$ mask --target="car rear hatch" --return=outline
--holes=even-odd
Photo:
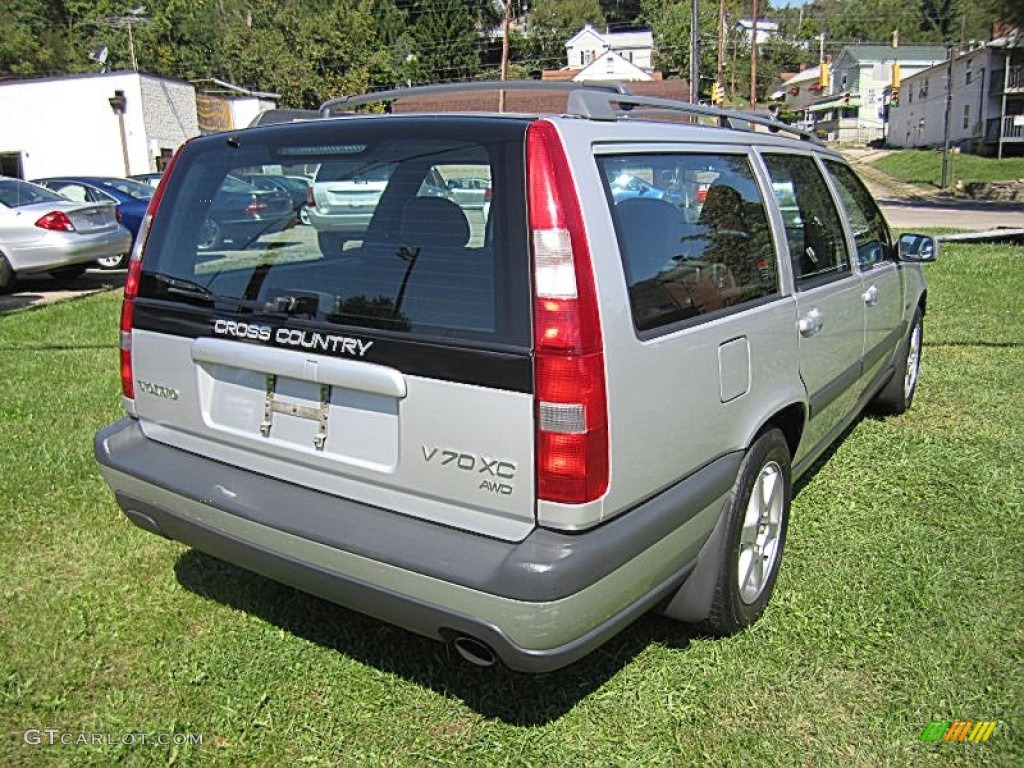
[[[194,140],[181,151],[150,210],[155,213],[131,266],[122,321],[123,384],[132,409],[148,438],[225,463],[371,505],[508,540],[523,539],[535,525],[534,315],[524,169],[528,119],[451,117],[443,120],[393,116],[343,119],[263,128]],[[361,241],[349,241],[340,253],[321,253],[313,228],[274,229],[214,252],[197,247],[212,199],[231,174],[274,172],[308,174],[327,164],[361,165],[370,178],[376,169],[388,167],[387,182],[372,201],[373,217]],[[462,206],[438,194],[434,180],[439,169],[485,181],[494,189],[491,207]],[[282,509],[282,518],[303,512]]]

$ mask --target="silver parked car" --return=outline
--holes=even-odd
[[[652,609],[715,634],[735,633],[758,619],[768,604],[783,557],[793,486],[868,406],[884,413],[909,409],[917,386],[927,289],[921,264],[936,257],[935,239],[917,234],[894,237],[876,203],[840,154],[766,118],[576,85],[564,114],[357,114],[354,107],[416,93],[416,88],[330,102],[349,113],[193,139],[181,151],[159,190],[150,230],[130,262],[121,321],[121,377],[127,417],[97,433],[94,453],[120,507],[138,526],[360,611],[449,643],[469,662],[540,672],[572,663]],[[352,210],[351,243],[322,251],[312,237],[268,233],[209,255],[196,242],[215,190],[238,165],[292,163],[297,156],[332,172],[321,176],[318,210]],[[478,196],[452,200],[437,178],[479,179],[492,196],[486,216]],[[663,120],[665,111],[719,117],[715,126]],[[879,455],[872,471],[907,481]],[[673,180],[689,185],[689,192],[667,192]]]
[[[19,275],[49,273],[60,276],[75,276],[84,272],[89,263],[98,259],[128,253],[132,243],[131,233],[118,222],[114,203],[76,203],[41,186],[10,177],[0,177],[0,292],[10,291]]]

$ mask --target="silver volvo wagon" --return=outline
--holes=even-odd
[[[121,509],[140,527],[351,608],[452,644],[469,661],[540,672],[573,663],[650,609],[724,635],[756,621],[770,599],[783,551],[793,484],[866,406],[897,414],[910,406],[917,383],[927,291],[919,263],[936,257],[936,241],[913,233],[895,239],[868,191],[839,154],[771,120],[598,88],[570,90],[565,114],[375,114],[353,110],[409,91],[327,102],[319,114],[190,140],[179,152],[153,200],[130,263],[121,316],[121,377],[127,417],[96,434],[95,455]],[[343,237],[321,238],[315,228],[266,227],[211,250],[202,239],[212,200],[236,175],[298,173],[312,177],[329,167],[338,184],[375,179]],[[487,190],[484,206],[453,195],[468,179]]]

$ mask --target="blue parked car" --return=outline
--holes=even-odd
[[[114,202],[117,206],[118,220],[131,232],[133,245],[155,188],[137,180],[113,177],[85,176],[63,176],[38,179],[33,183],[42,185],[61,195],[74,201],[87,202]],[[126,266],[129,254],[125,253],[97,260],[97,264],[104,269],[118,269]]]

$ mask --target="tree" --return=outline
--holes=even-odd
[[[466,79],[476,74],[480,67],[481,57],[475,27],[477,21],[464,4],[445,0],[421,0],[414,5],[411,13],[412,25],[411,29],[414,46],[412,54],[415,58],[409,60],[409,74],[412,81],[418,83],[453,81]]]
[[[655,65],[667,75],[688,77],[690,57],[692,4],[691,0],[641,0],[642,18],[649,26],[654,34],[656,51]],[[718,42],[718,18],[719,0],[700,0],[698,38],[700,45],[700,59],[699,70],[706,79],[703,90],[708,91],[717,72]],[[695,87],[700,91],[699,82]],[[732,18],[740,17],[736,13]]]
[[[530,31],[534,46],[534,60],[540,69],[555,69],[565,65],[565,43],[587,23],[600,27],[604,26],[605,20],[598,0],[536,0],[531,7],[530,16]]]

